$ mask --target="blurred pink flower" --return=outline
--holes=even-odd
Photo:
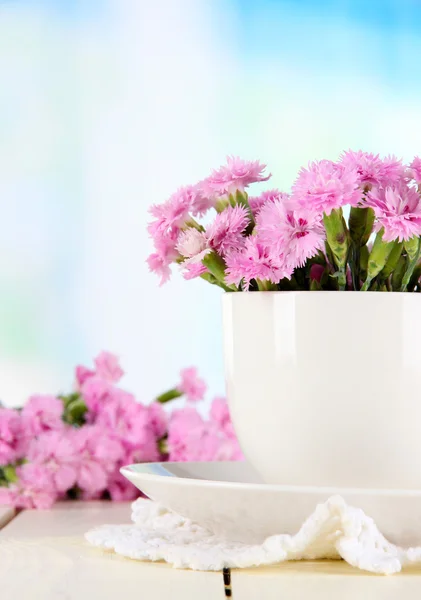
[[[181,380],[177,387],[179,391],[186,395],[188,401],[195,402],[203,399],[207,387],[205,381],[198,376],[196,367],[192,367],[181,370],[180,374],[181,376]]]
[[[188,461],[239,460],[242,456],[241,451],[235,438],[229,437],[217,423],[211,420],[206,422],[193,408],[187,408],[181,411],[175,411],[171,416],[168,440],[169,460]]]
[[[204,195],[209,197],[221,196],[225,194],[235,193],[237,190],[242,191],[254,182],[267,181],[271,175],[264,176],[263,172],[266,166],[258,161],[246,161],[234,156],[227,156],[227,164],[222,166],[218,170],[213,170],[210,176],[202,182],[202,187]]]
[[[330,214],[332,210],[342,207],[346,204],[357,205],[361,198],[361,192],[359,189],[359,181],[356,170],[351,169],[347,169],[340,165],[328,160],[320,160],[322,161],[310,163],[308,169],[302,168],[292,188],[293,192],[292,200],[305,209],[314,212]]]
[[[94,363],[95,361],[96,372],[99,377],[111,383],[117,383],[121,379],[124,374],[124,372],[120,366],[118,357],[110,352],[103,351],[95,358]]]
[[[149,409],[136,401],[134,397],[130,394],[121,390],[115,389],[111,401],[103,405],[97,415],[96,423],[122,444],[126,452],[136,449],[138,453],[139,462],[152,462],[159,459],[159,455],[155,430],[156,421],[152,421]]]
[[[35,464],[27,463],[17,468],[16,473],[18,477],[18,481],[7,488],[0,487],[0,504],[4,503],[18,508],[29,509],[35,508],[40,509],[49,509],[57,499],[57,495],[50,477],[43,467]]]
[[[21,415],[28,433],[32,435],[37,435],[43,431],[63,429],[65,424],[62,419],[63,411],[63,402],[59,399],[50,395],[35,395],[30,397],[21,412]]]
[[[152,430],[156,439],[160,439],[166,434],[168,426],[168,417],[163,406],[158,402],[153,402],[147,407],[148,411],[149,423]]]
[[[282,201],[277,200],[266,204],[261,209],[257,217],[257,239],[278,255],[283,255],[286,266],[293,269],[304,265],[307,259],[316,255],[318,251],[324,249],[325,231],[320,215],[302,209],[297,211],[287,210]]]
[[[361,151],[352,151],[350,150],[343,153],[339,162],[349,171],[355,170],[360,184],[363,188],[370,188],[373,186],[384,186],[396,184],[400,181],[404,174],[404,169],[401,161],[394,156],[390,156],[383,159],[378,155]]]
[[[46,477],[50,477],[53,485],[56,492],[63,493],[72,488],[76,482],[80,458],[74,447],[72,434],[74,430],[70,427],[66,427],[63,431],[48,431],[41,434],[31,442],[28,452],[27,457],[31,463],[44,467],[44,472]]]
[[[213,401],[211,406],[210,413],[210,418],[215,424],[219,426],[224,433],[230,438],[236,438],[236,437],[231,419],[228,405],[225,398],[220,397],[216,397]]]
[[[245,239],[243,234],[250,221],[246,207],[240,206],[231,207],[229,205],[225,210],[217,215],[214,221],[208,228],[206,232],[206,236],[209,248],[224,256],[228,251],[236,250],[243,247]]]
[[[83,384],[91,377],[95,375],[95,371],[89,369],[82,365],[78,365],[75,370],[76,388],[80,389]]]
[[[73,431],[73,439],[74,451],[78,454],[79,460],[79,465],[76,482],[78,487],[90,494],[102,492],[107,488],[109,474],[114,472],[119,461],[124,455],[124,450],[121,444],[105,429],[97,425],[86,425]]]
[[[135,500],[140,494],[139,490],[130,482],[122,475],[117,471],[111,478],[108,484],[108,491],[110,495],[111,500],[117,502],[127,502]]]
[[[103,404],[109,400],[112,388],[111,384],[101,378],[97,374],[85,380],[80,390],[81,394],[89,412],[88,415],[88,420],[93,420]]]
[[[20,415],[16,410],[4,408],[0,408],[0,466],[10,464],[23,457],[26,449],[27,437],[22,429],[22,421]]]
[[[227,284],[242,285],[242,289],[248,290],[252,279],[258,279],[262,281],[269,281],[273,283],[277,283],[284,278],[290,278],[292,273],[292,269],[286,266],[282,256],[276,255],[266,246],[259,241],[256,236],[251,236],[245,240],[245,246],[242,251],[234,252],[228,254],[225,259],[227,267],[226,271],[225,280]]]
[[[421,236],[421,196],[417,189],[402,183],[398,186],[372,190],[367,194],[366,205],[372,207],[377,218],[374,228],[377,231],[384,227],[383,239],[387,242],[397,240],[401,241],[408,240],[414,236]]]

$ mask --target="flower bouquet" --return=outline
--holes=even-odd
[[[311,163],[300,170],[289,194],[275,189],[253,196],[245,192],[251,184],[267,181],[271,176],[264,174],[265,166],[256,161],[246,161],[229,156],[226,164],[195,185],[182,187],[164,203],[150,208],[154,219],[148,226],[156,250],[148,259],[150,269],[159,275],[162,284],[170,278],[170,263],[179,264],[185,279],[200,277],[228,291],[306,290],[419,291],[420,265],[421,203],[419,186],[421,182],[421,159],[417,157],[407,166],[393,156],[383,158],[370,153],[347,151],[336,162],[325,160]],[[212,208],[217,214],[207,226],[197,221]]]
[[[227,396],[236,433],[247,458],[268,483],[310,486],[421,489],[421,439],[419,435],[421,405],[415,391],[421,376],[421,303],[419,295],[399,292],[421,292],[421,159],[416,157],[408,166],[393,156],[382,158],[371,153],[346,151],[336,161],[324,160],[313,162],[300,170],[289,193],[275,189],[252,195],[250,186],[270,179],[263,164],[229,157],[227,163],[194,186],[182,187],[165,202],[150,209],[153,219],[148,228],[156,249],[148,259],[150,269],[160,276],[162,284],[169,279],[171,263],[178,264],[186,280],[199,277],[229,292],[249,291],[254,293],[223,295],[223,326]],[[390,294],[358,294],[362,291],[395,292]]]
[[[181,371],[180,381],[176,387],[160,395],[150,405],[143,405],[118,385],[123,372],[115,356],[104,351],[95,360],[95,369],[77,366],[75,391],[67,395],[51,396],[32,395],[22,409],[0,408],[0,504],[9,504],[19,508],[48,508],[58,499],[93,499],[132,500],[139,492],[119,472],[120,467],[132,463],[170,460],[174,461],[233,460],[242,458],[232,427],[224,398],[215,398],[212,402],[209,419],[203,419],[191,403],[203,400],[206,389],[204,381],[198,377],[196,369],[190,368]],[[170,400],[186,396],[188,405],[168,413],[164,407]]]

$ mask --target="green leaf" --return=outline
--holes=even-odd
[[[167,391],[160,395],[156,398],[156,402],[158,402],[162,404],[166,403],[174,399],[181,397],[184,394],[176,388]]]

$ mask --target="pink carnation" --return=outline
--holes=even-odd
[[[59,430],[64,428],[64,423],[62,419],[63,411],[63,402],[59,399],[53,396],[48,395],[42,396],[31,396],[21,411],[21,415],[29,432],[33,435],[37,435],[43,431],[54,430]]]
[[[257,239],[281,255],[283,255],[286,266],[293,269],[304,265],[307,259],[316,255],[318,251],[324,249],[325,231],[320,216],[312,212],[304,210],[296,211],[287,210],[282,201],[276,200],[263,206],[257,217]]]
[[[97,375],[94,375],[86,380],[81,387],[80,392],[85,403],[88,409],[88,419],[93,420],[103,404],[109,401],[110,395],[112,388],[111,384],[101,378]]]
[[[228,405],[225,398],[217,397],[213,400],[210,411],[210,417],[213,422],[220,427],[223,432],[230,438],[236,439],[236,437],[231,419],[229,410]]]
[[[411,163],[410,166],[409,173],[412,179],[414,179],[419,186],[421,183],[421,158],[419,157],[415,157]]]
[[[246,161],[234,156],[228,156],[226,165],[222,166],[217,170],[213,170],[211,175],[207,179],[202,182],[202,188],[205,195],[210,197],[219,196],[232,193],[234,194],[237,190],[242,191],[254,182],[267,181],[271,175],[264,176],[263,172],[266,166],[257,161]]]
[[[157,205],[153,205],[150,209],[151,214],[156,220],[149,224],[148,230],[154,239],[157,236],[171,236],[173,232],[181,229],[189,218],[189,213],[192,207],[193,199],[192,191],[190,187],[185,187],[178,190],[164,203]]]
[[[346,170],[351,171],[356,171],[361,187],[370,189],[373,186],[382,186],[397,184],[403,176],[404,171],[403,166],[400,160],[393,156],[386,157],[385,159],[381,159],[378,155],[361,151],[356,152],[349,150],[342,155],[341,159],[341,163]]]
[[[57,498],[57,494],[50,477],[43,467],[35,464],[28,463],[21,466],[16,469],[16,473],[18,477],[18,481],[7,488],[0,487],[0,504],[5,504],[13,506],[16,508],[29,509],[35,508],[40,509],[49,509],[54,503]]]
[[[178,252],[187,259],[180,264],[185,279],[190,279],[198,277],[208,270],[202,262],[203,258],[210,252],[205,234],[193,228],[187,228],[180,236],[177,248]]]
[[[186,461],[199,461],[236,460],[242,458],[241,450],[240,450],[236,439],[226,435],[219,425],[213,421],[205,421],[193,408],[187,408],[181,411],[175,411],[171,417],[168,439],[169,460]]]
[[[383,239],[387,242],[397,240],[401,241],[408,240],[413,237],[421,235],[421,197],[419,193],[416,189],[401,182],[398,186],[373,190],[367,194],[366,204],[372,207],[375,213],[377,220],[375,224],[375,230],[378,231],[384,227]]]
[[[292,274],[292,269],[286,266],[282,256],[276,255],[266,246],[259,241],[256,236],[252,236],[246,239],[244,249],[240,251],[230,253],[225,258],[227,267],[226,271],[225,280],[227,284],[242,285],[243,289],[247,290],[250,286],[251,280],[256,279],[263,281],[267,280],[275,284],[284,278],[290,278]]]
[[[121,443],[114,439],[107,430],[96,425],[86,425],[78,429],[73,432],[73,440],[74,452],[78,455],[79,463],[76,482],[79,488],[85,491],[89,494],[95,494],[103,492],[107,487],[109,475],[114,472],[117,466],[118,462],[124,455],[124,450]]]
[[[265,204],[277,200],[282,201],[286,206],[290,204],[290,195],[275,189],[263,192],[260,196],[256,197],[249,197],[248,200],[252,212],[256,215]]]
[[[29,438],[23,428],[23,423],[19,413],[12,409],[0,408],[0,466],[7,465],[13,463],[18,459],[24,456]]]
[[[181,380],[177,387],[179,391],[186,395],[187,399],[192,402],[195,402],[203,399],[207,386],[203,379],[199,378],[197,373],[197,369],[193,367],[188,368],[184,369],[180,372]]]
[[[158,402],[154,402],[148,406],[148,413],[149,423],[154,435],[158,439],[162,438],[166,434],[168,426],[168,417],[162,405]]]
[[[78,365],[75,370],[76,388],[80,389],[83,384],[91,377],[95,375],[95,371],[89,369],[82,365]]]
[[[209,247],[224,256],[227,252],[241,248],[244,244],[245,239],[243,234],[250,221],[246,207],[238,206],[233,207],[229,206],[222,212],[217,215],[214,221],[207,229],[206,234]]]
[[[138,450],[139,461],[146,462],[152,462],[158,459],[159,455],[155,431],[156,422],[153,422],[148,408],[137,402],[134,397],[130,394],[121,390],[115,389],[111,400],[102,406],[98,414],[96,421],[97,425],[110,432],[110,434],[123,445],[126,451]]]
[[[80,459],[78,454],[73,446],[73,429],[69,427],[62,431],[49,431],[43,433],[30,444],[27,457],[30,462],[38,465],[44,468],[43,474],[45,478],[49,477],[51,481],[49,487],[59,493],[64,493],[73,487],[76,482]]]
[[[95,362],[96,372],[99,377],[111,383],[117,383],[121,379],[124,374],[124,372],[120,366],[118,358],[113,354],[109,352],[103,351],[95,358]]]
[[[347,204],[357,205],[361,198],[361,193],[359,190],[359,182],[357,174],[355,170],[345,168],[328,160],[320,160],[322,161],[310,163],[308,169],[302,168],[293,187],[293,201],[303,208],[310,211],[330,214],[332,210],[337,209]]]

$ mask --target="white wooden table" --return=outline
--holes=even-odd
[[[126,559],[94,548],[84,541],[83,535],[86,530],[104,523],[124,523],[130,520],[129,504],[93,503],[61,503],[49,511],[25,511],[15,515],[12,510],[0,507],[0,600],[217,600],[226,598],[222,573],[177,570],[163,563],[143,563]],[[362,573],[341,562],[320,561],[315,562],[286,563],[275,567],[231,571],[231,591],[233,600],[353,600],[357,598],[379,600],[419,600],[421,596],[421,568],[390,577],[378,576]]]

